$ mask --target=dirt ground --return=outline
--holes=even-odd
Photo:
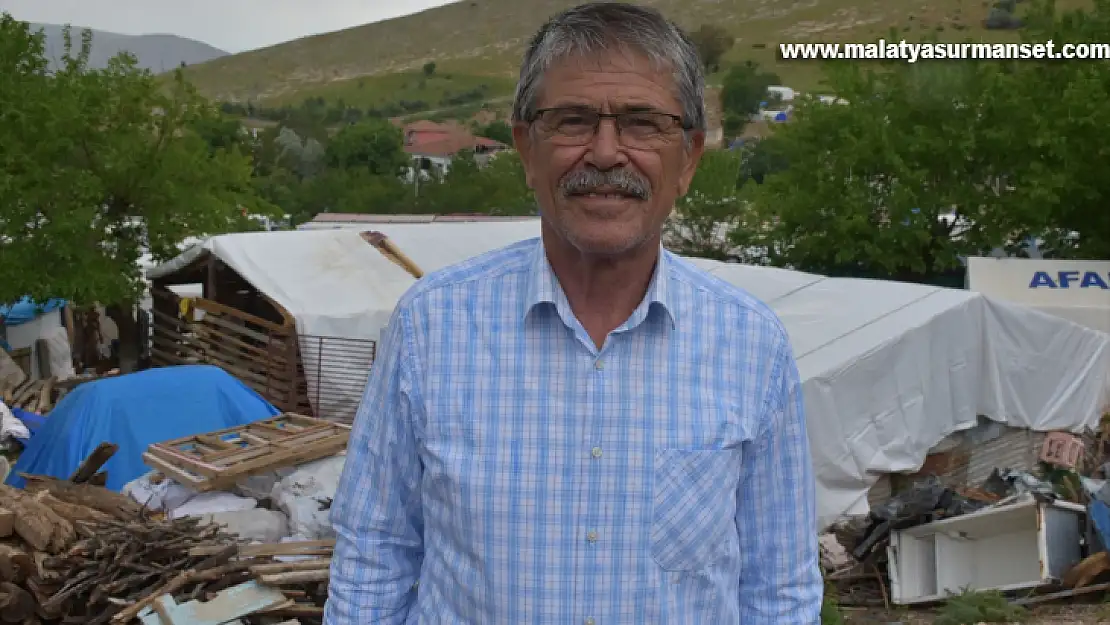
[[[1110,603],[1103,604],[1081,604],[1060,606],[1040,607],[1032,610],[1032,619],[1023,625],[1079,625],[1110,624]],[[863,625],[932,625],[933,619],[931,611],[923,610],[912,611],[906,610],[875,610],[844,607],[842,611],[847,623]]]

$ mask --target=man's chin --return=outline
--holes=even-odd
[[[583,254],[607,257],[624,255],[640,246],[647,238],[644,233],[628,224],[613,223],[608,225],[575,229],[568,233],[568,241]]]

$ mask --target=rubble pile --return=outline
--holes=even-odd
[[[41,415],[46,415],[70,390],[83,383],[117,375],[120,370],[114,369],[104,374],[97,374],[93,373],[81,374],[62,380],[56,377],[33,380],[25,377],[18,383],[4,385],[1,400],[9,407],[23,409]]]
[[[1099,600],[1110,588],[1110,423],[1109,415],[1103,417],[1097,430],[1080,435],[1055,431],[1045,435],[1034,465],[1027,469],[997,468],[981,484],[963,484],[949,475],[925,474],[883,501],[873,502],[867,517],[844,520],[821,537],[822,568],[830,590],[840,607],[891,608],[893,604],[929,606],[962,592],[1002,592],[1012,605],[1025,606],[1063,600]],[[961,570],[972,565],[975,571]]]
[[[334,541],[307,541],[251,545],[217,525],[195,517],[171,519],[145,508],[129,497],[87,482],[114,451],[114,446],[101,445],[69,480],[24,474],[27,484],[24,490],[0,485],[0,621],[33,625],[72,623],[98,625],[140,622],[150,625],[190,622],[190,615],[200,608],[219,619],[211,622],[279,623],[284,619],[303,619],[283,623],[320,622],[327,593],[328,568]]]

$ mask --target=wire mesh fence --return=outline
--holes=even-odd
[[[299,335],[298,340],[300,356],[299,362],[301,387],[298,395],[302,398],[298,408],[302,413],[341,423],[351,423],[357,411],[370,370],[376,356],[376,340],[309,335]]]

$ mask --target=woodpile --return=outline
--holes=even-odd
[[[4,388],[2,395],[3,402],[10,407],[18,408],[41,415],[46,415],[70,390],[83,383],[117,375],[120,371],[116,369],[104,374],[82,374],[60,381],[55,377],[36,380],[25,379],[15,387]]]
[[[241,618],[250,623],[275,623],[283,619],[304,619],[304,623],[321,622],[333,541],[247,545],[217,526],[201,524],[198,518],[168,520],[145,509],[126,496],[89,483],[115,449],[113,445],[103,445],[67,480],[24,474],[28,486],[22,490],[0,484],[0,623],[107,625],[142,621],[171,625],[187,623],[200,605],[206,613],[217,612],[221,623]]]

